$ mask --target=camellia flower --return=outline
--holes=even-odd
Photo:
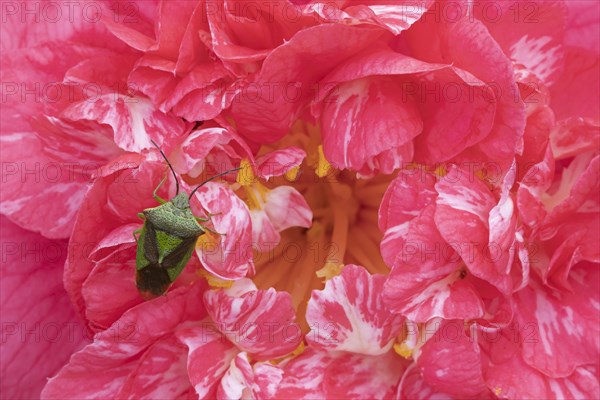
[[[269,399],[600,398],[600,367],[600,23],[598,3],[586,1],[290,1],[197,1],[2,2],[2,79],[1,303],[0,382],[1,398],[83,399],[134,398]],[[188,263],[176,274],[162,261],[165,254],[182,261],[180,228],[169,213],[163,215],[171,226],[149,234],[153,221],[137,215],[183,193],[203,231],[187,249]],[[166,292],[158,297],[138,288],[136,281],[141,256],[153,249],[160,255],[153,268],[165,268]]]

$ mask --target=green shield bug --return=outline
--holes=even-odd
[[[193,215],[190,205],[190,200],[195,192],[203,185],[216,178],[240,169],[229,170],[211,177],[193,189],[189,195],[184,191],[180,191],[179,183],[175,172],[166,156],[156,143],[152,141],[168,164],[176,183],[176,195],[169,202],[158,196],[157,192],[166,179],[166,174],[152,194],[160,205],[156,207],[146,209],[137,215],[144,221],[142,228],[134,232],[134,237],[137,243],[136,262],[136,285],[141,295],[147,300],[164,294],[186,266],[194,250],[197,239],[207,231],[214,232],[199,223],[209,221]]]

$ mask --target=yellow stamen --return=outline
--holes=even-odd
[[[497,396],[501,394],[502,393],[502,389],[499,387],[497,387],[493,389],[494,392]]]
[[[307,236],[309,240],[313,241],[317,239],[317,238],[325,233],[325,228],[321,222],[317,221],[313,221],[312,225],[307,232]]]
[[[304,342],[302,340],[299,345],[294,351],[287,355],[283,357],[276,359],[267,361],[271,364],[276,365],[287,359],[296,357],[304,352],[305,348]]]
[[[195,272],[200,276],[206,279],[210,286],[214,288],[218,288],[225,289],[229,288],[233,285],[234,281],[222,279],[213,275],[207,271],[202,269]]]
[[[412,355],[412,349],[404,342],[402,343],[395,343],[393,346],[395,352],[401,356],[407,359],[411,357]]]
[[[445,165],[443,164],[439,164],[434,171],[434,174],[439,177],[443,177],[447,175],[448,171]]]
[[[299,166],[296,166],[285,173],[285,177],[288,181],[292,182],[296,180],[298,176],[300,168]]]
[[[318,153],[318,162],[317,167],[315,172],[318,177],[323,177],[327,176],[327,175],[332,168],[331,164],[328,161],[325,157],[323,150],[323,146],[319,145],[317,149]]]
[[[324,267],[316,271],[317,277],[322,278],[329,280],[336,276],[340,274],[345,264],[339,263],[335,263],[327,260]]]
[[[251,163],[246,159],[242,159],[240,163],[240,169],[237,176],[236,180],[240,185],[244,186],[248,186],[256,182],[256,177],[255,177]]]

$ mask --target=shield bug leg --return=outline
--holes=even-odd
[[[134,231],[133,232],[133,236],[137,244],[138,240],[139,242],[139,237],[135,236],[138,235],[140,235],[142,230],[143,229],[138,229]]]
[[[156,201],[162,205],[163,204],[167,203],[167,201],[158,196],[157,192],[162,185],[165,181],[167,177],[166,174],[165,176],[160,182],[156,188],[153,193],[153,196]]]
[[[217,235],[226,236],[226,233],[220,233],[213,230],[203,225],[201,225],[203,229],[207,231]]]

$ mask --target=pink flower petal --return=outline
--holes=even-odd
[[[95,102],[85,101],[68,107],[64,112],[65,117],[75,120],[90,120],[110,125],[114,132],[114,142],[125,151],[139,152],[144,149],[153,148],[152,139],[160,145],[169,139],[175,138],[183,134],[186,130],[186,125],[182,120],[158,111],[149,100],[143,98],[112,94],[114,95],[101,95]]]
[[[420,368],[424,381],[434,389],[453,396],[462,397],[475,396],[486,390],[482,372],[481,356],[477,344],[464,333],[463,321],[455,320],[453,321],[443,321],[433,336],[429,338],[422,348],[417,359],[417,364]]]
[[[476,177],[466,171],[454,168],[449,171],[447,176],[442,179],[435,185],[439,194],[436,203],[435,220],[440,233],[448,243],[453,243],[459,246],[461,258],[469,269],[476,277],[488,281],[504,293],[509,293],[511,282],[506,273],[507,269],[509,252],[506,243],[510,241],[501,237],[490,243],[490,213],[497,203],[493,195],[483,182]],[[513,212],[507,198],[504,213],[509,215]],[[505,231],[504,235],[512,235],[511,231]]]
[[[299,167],[306,156],[306,152],[298,147],[288,147],[283,149],[272,151],[256,159],[256,165],[257,171],[260,177],[267,180],[275,176],[281,176],[294,168]]]
[[[248,280],[242,280],[236,282],[231,289],[210,291],[205,294],[205,303],[211,317],[221,332],[240,349],[250,354],[253,359],[266,360],[284,356],[297,348],[302,338],[300,328],[295,322],[295,312],[292,306],[291,297],[288,292],[277,292],[272,288],[265,290],[257,290],[251,287],[245,287],[252,282]],[[242,286],[245,288],[242,292],[237,292]]]
[[[221,381],[216,398],[223,399],[234,399],[249,398],[253,399],[268,398],[273,398],[277,388],[282,378],[283,373],[282,369],[274,365],[267,363],[257,363],[251,367],[246,353],[239,353],[231,362],[229,369]]]
[[[331,398],[342,399],[391,398],[404,369],[405,361],[393,352],[377,356],[370,356],[337,352],[328,352],[308,347],[302,354],[292,359],[283,366],[284,376],[275,397],[279,399],[302,399]]]
[[[129,310],[107,330],[97,334],[93,343],[74,355],[66,366],[48,382],[42,394],[42,398],[88,398],[92,397],[111,398],[121,397],[121,393],[142,394],[137,390],[141,389],[148,393],[164,393],[179,394],[186,393],[190,387],[189,381],[182,369],[186,354],[183,347],[172,340],[174,331],[178,325],[187,320],[201,320],[205,315],[205,310],[197,305],[197,300],[206,286],[196,285],[191,287],[177,289],[164,296],[143,303]],[[164,374],[165,369],[174,369],[174,374]],[[139,388],[135,381],[143,381],[144,385]]]
[[[219,386],[219,382],[230,366],[230,362],[234,360],[239,351],[234,345],[210,327],[209,323],[202,323],[182,327],[177,330],[177,338],[186,345],[189,350],[187,366],[187,372],[191,383],[200,398],[215,398]]]
[[[62,241],[52,241],[32,232],[25,231],[9,221],[6,217],[2,216],[0,222],[2,226],[1,235],[2,255],[0,287],[2,314],[2,339],[0,343],[0,367],[2,375],[0,389],[3,398],[38,398],[48,376],[55,374],[64,363],[68,361],[70,355],[88,342],[85,327],[80,323],[63,287],[62,280],[63,266],[67,251],[66,243]]]
[[[212,214],[211,220],[216,232],[226,234],[218,236],[218,243],[204,242],[196,247],[196,252],[204,267],[212,273],[224,279],[239,279],[245,277],[249,272],[253,274],[254,268],[252,259],[251,230],[250,213],[245,203],[228,187],[222,184],[209,183],[196,191],[196,197],[200,202],[205,210]]]
[[[388,174],[403,164],[412,160],[412,147],[398,154],[394,150],[403,147],[422,131],[423,127],[416,105],[412,102],[402,98],[401,84],[388,78],[378,77],[370,77],[344,83],[335,89],[335,98],[325,100],[321,121],[324,151],[328,161],[338,169],[346,168],[367,173],[380,172]]]
[[[265,60],[259,74],[232,103],[232,115],[242,135],[256,142],[272,142],[280,138],[286,133],[302,107],[314,94],[313,85],[334,66],[345,58],[368,46],[382,34],[381,30],[368,27],[355,27],[336,24],[323,24],[300,31],[288,41],[275,49]],[[332,37],[344,38],[339,41],[330,41]],[[320,63],[315,63],[313,59],[320,59]]]
[[[520,332],[523,336],[523,358],[526,363],[550,377],[558,378],[568,376],[579,366],[596,363],[600,357],[600,346],[596,339],[600,333],[600,311],[598,298],[600,291],[600,276],[598,270],[592,265],[579,267],[570,274],[573,292],[558,292],[543,287],[536,281],[531,281],[529,286],[515,294],[516,314]]]
[[[425,382],[419,371],[419,369],[416,364],[411,364],[404,373],[398,386],[398,391],[396,397],[399,400],[405,399],[424,400],[451,400],[454,398],[447,394],[437,391]]]
[[[339,350],[368,355],[380,355],[386,352],[391,348],[394,338],[398,335],[404,318],[398,315],[391,315],[388,308],[384,304],[381,296],[385,279],[384,275],[371,275],[362,267],[354,265],[348,265],[342,270],[342,274],[327,281],[323,290],[319,291],[313,291],[307,308],[306,317],[311,330],[307,335],[308,343],[318,348],[324,348],[332,351]]]
[[[265,212],[276,230],[281,231],[294,226],[309,228],[312,224],[312,211],[303,196],[294,188],[290,186],[279,186],[274,189],[269,191],[266,196],[266,201],[264,207]]]

